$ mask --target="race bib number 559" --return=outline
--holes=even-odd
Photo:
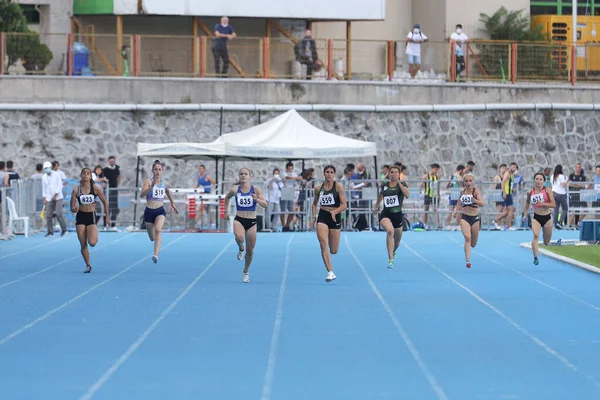
[[[335,202],[333,194],[323,194],[325,195],[321,195],[319,199],[319,204],[322,206],[332,206],[336,203]]]

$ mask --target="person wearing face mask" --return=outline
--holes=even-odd
[[[48,161],[43,164],[44,175],[42,178],[45,212],[47,225],[47,232],[46,237],[53,236],[54,230],[53,221],[53,217],[55,214],[61,228],[61,236],[65,235],[67,231],[67,224],[63,216],[63,195],[62,191],[63,187],[59,173],[52,170],[52,164]]]
[[[421,43],[426,42],[429,40],[427,36],[421,32],[420,28],[420,24],[415,24],[412,31],[407,35],[406,44],[406,52],[408,60],[409,66],[409,71],[412,79],[416,76],[419,71],[421,63]]]
[[[307,69],[306,76],[307,74],[307,80],[310,80],[312,76],[313,70],[318,70],[319,66],[318,61],[318,55],[314,39],[312,39],[312,34],[311,30],[306,30],[305,35],[303,39],[298,41],[294,48],[295,53],[296,61],[302,64],[306,65]]]
[[[456,77],[457,81],[460,74],[465,70],[466,66],[466,60],[465,56],[466,46],[469,40],[467,35],[463,32],[461,24],[457,24],[455,32],[453,32],[450,39],[455,45],[454,49],[455,51]]]
[[[214,58],[215,64],[216,75],[222,77],[226,77],[230,62],[227,45],[228,41],[236,38],[236,34],[233,28],[229,24],[229,19],[225,16],[221,18],[221,23],[216,25],[214,29],[214,38],[211,46]],[[223,66],[222,71],[220,64],[223,59]]]

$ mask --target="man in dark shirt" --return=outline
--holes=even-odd
[[[580,182],[586,182],[586,178],[583,172],[581,163],[577,163],[575,167],[575,172],[569,175],[569,208],[573,207],[578,208],[582,208],[587,207],[587,202],[580,202],[580,195],[579,191],[587,185]],[[570,217],[569,225],[573,227],[573,221],[577,227],[580,221],[584,219],[585,215],[584,214],[580,214],[574,215],[573,213]]]
[[[214,33],[215,37],[212,41],[212,50],[214,58],[216,74],[219,76],[226,77],[230,62],[227,45],[228,40],[233,40],[236,36],[234,29],[230,26],[228,17],[221,17],[221,23],[216,25],[214,29]],[[221,71],[220,66],[221,58],[223,61],[223,67]]]
[[[294,48],[296,60],[302,64],[305,64],[307,68],[307,80],[310,80],[312,76],[313,70],[317,64],[318,60],[318,55],[316,46],[315,42],[312,38],[312,33],[310,30],[306,30],[304,39],[298,41],[298,42]]]
[[[114,156],[110,156],[108,160],[109,165],[103,169],[103,174],[108,180],[109,193],[108,194],[109,200],[109,204],[111,227],[115,227],[115,222],[117,217],[119,213],[118,202],[118,191],[116,190],[120,183],[121,179],[120,171],[119,167],[116,163],[116,159]]]

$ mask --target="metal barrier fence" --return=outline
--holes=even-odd
[[[169,211],[169,201],[164,202],[168,213],[165,230],[173,232],[226,232],[232,230],[233,218],[224,220],[224,196],[235,182],[229,181],[221,183],[209,193],[203,193],[203,189],[172,188],[172,193],[179,215]],[[403,211],[409,229],[416,226],[433,230],[458,230],[455,214],[455,206],[462,190],[455,181],[442,180],[435,182],[413,180],[408,182],[410,198],[404,200]],[[314,187],[323,182],[318,180],[303,181],[290,188],[280,184],[280,189],[274,188],[279,182],[269,181],[252,183],[263,191],[266,201],[270,203],[267,209],[257,206],[258,227],[260,231],[280,231],[290,218],[289,230],[309,231],[314,197]],[[31,235],[47,229],[43,206],[42,181],[38,179],[12,181],[12,186],[0,188],[0,240],[8,240],[19,234]],[[482,220],[482,230],[506,229],[509,225],[514,229],[529,229],[529,219],[522,221],[523,211],[532,182],[525,182],[513,192],[514,210],[513,219],[509,222],[502,216],[505,206],[499,184],[494,182],[475,182],[482,194],[486,205],[478,209]],[[374,208],[379,191],[383,181],[378,180],[343,181],[349,208],[342,214],[343,230],[379,230],[379,222]],[[112,226],[104,226],[104,209],[98,203],[96,218],[100,230],[118,230],[124,228],[129,231],[142,230],[145,199],[139,199],[140,188],[103,188],[107,197]],[[566,221],[565,227],[577,225],[580,218],[600,218],[600,188],[588,183],[588,187],[567,192],[568,209],[564,215],[562,209],[555,223]],[[64,181],[63,212],[70,232],[75,229],[75,215],[70,212],[70,198],[72,190],[79,182],[75,180]],[[235,202],[230,200],[228,213],[235,216]],[[55,219],[51,231],[61,231]],[[287,203],[291,205],[293,211],[288,211]],[[529,218],[533,213],[533,208],[529,209]]]
[[[0,59],[7,61],[0,64],[0,74],[96,75],[202,77],[223,76],[223,60],[219,58],[220,52],[213,49],[214,38],[206,36],[109,35],[87,30],[72,34],[0,33]],[[600,74],[600,51],[597,44],[574,45],[567,42],[525,42],[473,40],[461,46],[457,58],[457,45],[449,41],[421,43],[421,72],[413,79],[421,79],[453,82],[459,80],[507,82],[534,81],[570,82],[575,85],[579,71],[580,79],[597,79]],[[239,37],[227,43],[229,58],[228,76],[246,78],[303,78],[349,80],[410,80],[404,40],[344,40],[321,38],[314,39],[317,52],[317,67],[300,59],[302,50],[296,47],[298,40],[290,36],[274,37]]]

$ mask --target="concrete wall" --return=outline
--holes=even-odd
[[[48,45],[54,56],[46,70],[56,73],[66,70],[66,61],[67,39],[66,34],[70,33],[71,29],[70,17],[72,13],[73,0],[16,0],[17,3],[24,4],[39,5],[40,11],[40,25],[34,30],[40,34],[42,43]]]
[[[567,172],[571,172],[576,162],[582,162],[586,171],[592,170],[600,159],[600,117],[595,112],[537,111],[402,113],[368,113],[323,111],[300,114],[318,128],[340,135],[377,143],[379,165],[400,161],[408,166],[408,175],[417,180],[434,161],[442,165],[442,176],[448,177],[457,165],[471,160],[476,163],[475,174],[478,179],[487,180],[493,177],[499,164],[516,161],[525,179],[531,179],[533,174],[545,167],[563,164]],[[84,166],[105,165],[109,155],[115,155],[123,172],[123,187],[133,187],[135,180],[137,142],[157,143],[186,141],[209,142],[219,137],[219,112],[47,112],[1,111],[0,118],[3,134],[0,138],[0,160],[14,160],[17,171],[24,176],[32,175],[36,163],[56,159],[69,177],[76,177]],[[214,174],[214,162],[208,159],[195,161],[166,160],[165,178],[176,187],[193,186],[197,165],[204,162]],[[242,164],[251,166],[258,181],[270,175],[273,167],[283,168],[285,160],[259,162],[227,163],[226,180],[233,180]],[[223,133],[229,133],[258,124],[258,112],[225,112],[223,116]],[[346,163],[364,161],[372,171],[373,159],[334,159],[317,162],[307,161],[307,167],[316,167],[320,178],[323,165],[334,163],[340,172]],[[143,177],[148,175],[153,158],[146,158],[142,164]],[[279,113],[262,113],[261,122],[274,118]]]
[[[121,78],[49,77],[10,77],[0,78],[0,102],[5,103],[152,103],[183,103],[260,104],[344,104],[361,105],[465,104],[480,103],[600,103],[599,86],[539,85],[432,84],[393,84],[369,82],[301,81],[194,79]]]

